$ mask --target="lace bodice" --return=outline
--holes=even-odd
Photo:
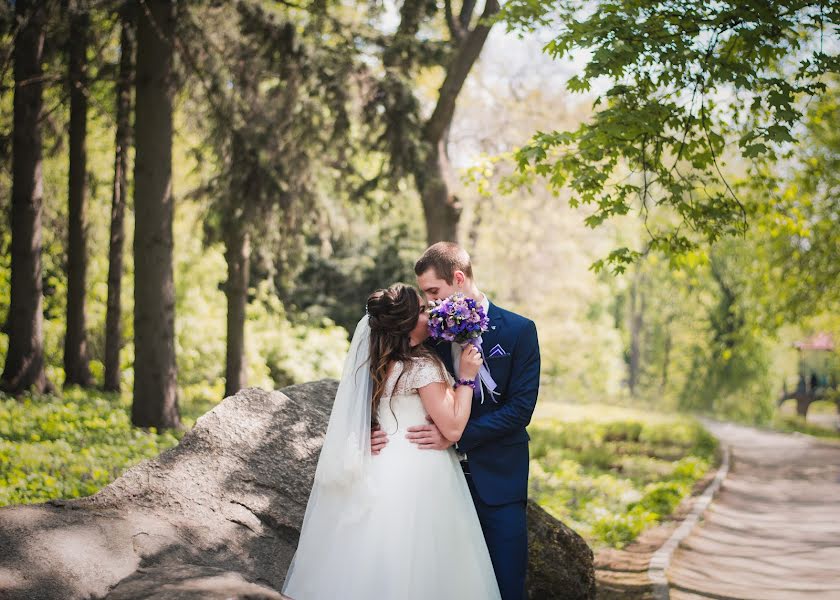
[[[450,385],[454,383],[453,378],[437,360],[427,357],[419,357],[407,363],[400,361],[394,364],[386,381],[383,398],[387,397],[413,394],[421,387],[436,382],[444,381]]]
[[[407,363],[399,362],[395,363],[385,383],[384,392],[379,404],[377,420],[386,432],[391,433],[415,425],[425,424],[427,415],[417,390],[431,383],[444,381],[449,385],[454,384],[454,379],[436,359],[427,357],[419,357]]]

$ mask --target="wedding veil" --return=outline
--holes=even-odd
[[[335,398],[324,442],[315,474],[315,484],[330,487],[344,487],[359,481],[370,459],[371,404],[373,385],[370,373],[370,333],[369,318],[366,313],[356,327]]]
[[[370,490],[367,475],[371,457],[371,404],[373,385],[370,373],[370,333],[369,318],[366,313],[357,324],[343,369],[316,470],[313,487],[308,500],[297,551],[288,570],[283,590],[284,592],[293,576],[303,581],[319,575],[319,556],[333,535],[340,535],[342,523],[349,523],[363,517],[369,505]]]

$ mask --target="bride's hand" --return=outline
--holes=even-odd
[[[474,380],[478,374],[480,368],[483,362],[481,354],[477,348],[473,344],[468,344],[462,351],[459,364],[459,379]]]

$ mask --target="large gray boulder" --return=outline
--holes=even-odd
[[[337,381],[323,380],[269,392],[256,388],[244,389],[201,417],[177,446],[134,467],[93,496],[76,500],[0,508],[0,599],[199,599],[276,599],[295,548]],[[532,559],[531,585],[538,586],[534,598],[594,598],[592,553],[579,537],[534,506],[530,508],[532,548],[539,548],[539,560]]]

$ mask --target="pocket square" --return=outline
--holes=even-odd
[[[508,354],[498,343],[490,351],[488,355],[490,357],[504,356]]]

